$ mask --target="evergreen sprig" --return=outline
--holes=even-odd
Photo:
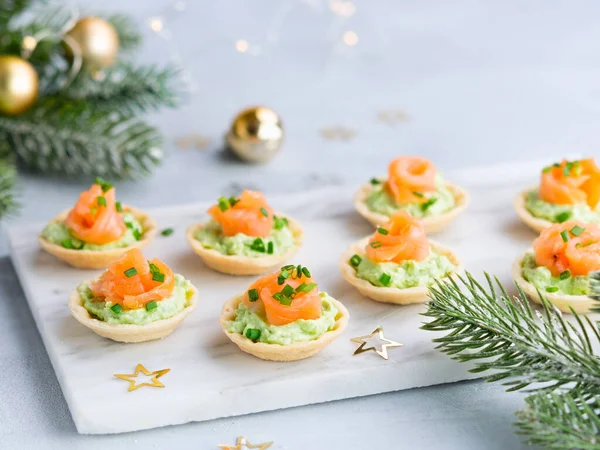
[[[4,217],[9,216],[17,210],[18,204],[15,193],[15,188],[17,181],[17,174],[15,165],[10,157],[3,156],[5,157],[0,158],[0,217]]]
[[[481,284],[469,273],[447,283],[439,282],[429,290],[431,299],[425,315],[434,319],[421,327],[426,330],[448,333],[444,336],[434,339],[439,350],[462,362],[471,362],[475,367],[470,372],[479,372],[494,371],[483,378],[488,381],[503,381],[510,391],[527,388],[532,393],[527,399],[528,407],[519,413],[519,427],[534,442],[541,443],[550,436],[555,436],[554,448],[592,448],[570,446],[574,439],[588,443],[598,439],[589,424],[578,423],[578,417],[586,417],[591,408],[596,420],[599,414],[598,399],[600,392],[600,360],[594,352],[594,344],[600,343],[600,334],[596,325],[586,316],[573,315],[573,321],[565,320],[560,311],[545,303],[541,313],[532,309],[524,293],[519,289],[516,296],[511,296],[499,282],[487,275],[485,285]],[[550,419],[562,407],[566,417],[569,410],[575,411],[567,423]],[[572,438],[568,438],[564,427],[571,427]]]

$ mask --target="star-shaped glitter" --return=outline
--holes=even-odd
[[[375,330],[368,335],[359,337],[351,338],[351,341],[357,343],[361,344],[355,351],[353,355],[357,355],[369,351],[373,351],[377,353],[382,358],[388,360],[388,348],[392,348],[399,347],[403,346],[403,344],[393,341],[384,337],[383,328],[380,324]],[[376,334],[378,334],[379,339],[385,342],[382,346],[381,350],[376,349],[374,346],[366,347],[367,343],[364,339],[370,339]]]
[[[137,364],[134,374],[114,374],[114,376],[118,378],[129,382],[129,386],[128,391],[133,391],[144,386],[163,388],[165,387],[158,379],[170,371],[169,368],[156,371],[152,372],[148,371],[142,364]],[[152,376],[151,382],[147,382],[141,383],[136,385],[136,378],[139,376],[140,372],[147,376]]]
[[[222,444],[218,446],[223,450],[243,450],[244,447],[250,449],[254,449],[265,450],[271,446],[274,442],[268,442],[260,444],[253,445],[249,443],[245,437],[241,436],[237,438],[236,446],[224,445]]]
[[[347,141],[352,139],[356,134],[354,130],[341,126],[334,126],[330,127],[327,127],[320,130],[321,134],[325,139],[330,140],[338,140]]]
[[[399,123],[408,122],[409,118],[408,114],[403,111],[399,110],[387,110],[383,111],[380,111],[377,115],[378,120],[389,125],[395,125]]]

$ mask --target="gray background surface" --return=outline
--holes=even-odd
[[[389,159],[403,152],[431,157],[441,169],[577,152],[596,155],[600,84],[600,4],[593,1],[536,1],[425,0],[418,2],[383,0],[356,2],[356,14],[345,19],[332,14],[326,1],[238,0],[173,2],[162,0],[104,0],[101,5],[88,0],[78,4],[135,14],[146,35],[145,47],[137,56],[143,61],[180,63],[195,85],[182,108],[150,117],[166,135],[166,161],[150,180],[117,183],[120,199],[145,207],[212,199],[248,186],[268,193],[296,191],[343,183],[358,185],[364,179],[383,172]],[[9,449],[126,448],[212,449],[243,434],[253,441],[275,440],[278,449],[332,448],[518,449],[522,446],[512,427],[513,411],[523,406],[520,394],[505,394],[499,386],[467,382],[123,435],[87,437],[78,435],[8,257],[0,258],[0,343],[0,447]],[[280,155],[268,165],[248,166],[219,151],[221,138],[235,112],[250,104],[266,104],[280,113],[286,126],[286,143]],[[19,216],[4,224],[48,220],[59,210],[69,206],[90,180],[66,180],[25,175],[21,179],[23,207]],[[325,141],[318,130],[338,124],[354,130],[357,136],[349,142]],[[175,140],[194,132],[212,140],[206,150],[177,148]],[[407,113],[411,120],[393,127],[376,120],[379,111],[396,108]],[[166,29],[161,36],[148,29],[148,17],[163,16]],[[345,30],[357,32],[359,44],[349,48],[340,41]],[[236,52],[235,41],[246,39],[253,54]],[[8,253],[4,235],[0,251]]]

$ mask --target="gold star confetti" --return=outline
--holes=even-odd
[[[211,141],[210,138],[194,133],[185,136],[180,138],[176,140],[176,145],[180,148],[186,149],[192,146],[198,149],[203,149],[207,148]]]
[[[114,376],[118,378],[129,382],[129,386],[128,391],[133,391],[141,387],[145,386],[163,388],[165,387],[158,379],[170,371],[171,369],[168,368],[152,372],[150,372],[141,364],[137,364],[134,374],[114,374]],[[151,382],[146,382],[136,385],[136,381],[135,379],[139,376],[140,372],[147,376],[152,376]]]
[[[327,127],[320,130],[321,134],[325,139],[330,140],[339,140],[346,141],[350,140],[355,137],[356,134],[354,130],[340,126],[333,126],[331,127]]]
[[[376,352],[379,356],[386,360],[388,359],[388,348],[392,348],[399,347],[403,346],[403,344],[390,340],[384,337],[383,328],[380,324],[375,330],[368,335],[359,337],[351,338],[351,341],[357,343],[361,344],[355,351],[353,355],[357,355],[365,352],[372,351]],[[381,350],[377,350],[374,346],[366,347],[367,343],[364,339],[369,339],[376,335],[374,334],[378,334],[379,340],[386,342],[382,346]]]
[[[401,110],[382,110],[377,115],[378,120],[389,125],[395,125],[401,123],[407,122],[410,118],[408,114]]]
[[[243,450],[243,448],[254,449],[265,450],[271,446],[274,442],[268,442],[260,444],[253,445],[249,443],[245,437],[241,436],[237,438],[236,446],[226,445],[222,444],[218,446],[223,450]]]

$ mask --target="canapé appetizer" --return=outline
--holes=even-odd
[[[77,202],[71,210],[60,213],[45,227],[40,236],[40,245],[44,250],[75,267],[92,269],[105,268],[132,248],[142,248],[149,244],[157,232],[154,221],[142,211],[129,206],[121,205],[115,198],[115,187],[98,177],[89,190],[81,193]]]
[[[532,187],[518,194],[515,200],[515,208],[522,221],[538,232],[556,223],[560,223],[570,220],[598,223],[600,222],[600,170],[592,158],[580,160],[572,161],[564,160],[560,163],[556,163],[543,169],[539,186]]]
[[[410,156],[402,156],[392,161],[389,166],[387,178],[373,178],[370,182],[363,185],[354,197],[355,207],[359,213],[373,224],[378,225],[386,223],[393,214],[400,210],[405,210],[415,217],[422,218],[426,233],[438,232],[467,207],[469,200],[466,190],[445,182],[432,163],[425,158]]]
[[[289,217],[279,213],[275,213],[267,203],[263,193],[245,190],[240,197],[222,198],[207,211],[212,219],[205,223],[193,225],[187,229],[186,237],[193,250],[201,257],[208,266],[217,271],[229,274],[240,275],[260,274],[273,270],[295,254],[302,244],[303,231],[298,223]]]
[[[536,302],[541,303],[540,295],[564,312],[570,312],[570,308],[579,313],[587,313],[594,302],[590,297],[590,273],[600,270],[600,226],[596,224],[586,223],[579,221],[568,221],[558,224],[554,224],[542,231],[539,237],[533,242],[533,247],[517,258],[514,263],[512,269],[513,278],[520,288]]]
[[[309,270],[305,267],[289,265],[276,272],[261,278],[251,285],[244,293],[227,301],[223,307],[220,323],[227,336],[243,351],[265,360],[280,361],[293,361],[313,356],[339,336],[347,325],[349,314],[346,308],[338,301],[319,289]]]
[[[119,342],[141,342],[162,338],[170,334],[197,305],[197,291],[193,285],[181,275],[175,274],[165,263],[158,259],[147,261],[139,249],[131,249],[96,279],[81,283],[72,293],[69,299],[69,308],[75,319],[99,335]]]
[[[413,217],[405,209],[395,213],[386,225],[378,227],[375,233],[353,244],[340,258],[340,267],[343,277],[364,295],[379,302],[402,304],[421,303],[427,300],[428,287],[438,279],[445,279],[461,270],[461,263],[452,251],[438,243],[428,240],[422,221]]]

